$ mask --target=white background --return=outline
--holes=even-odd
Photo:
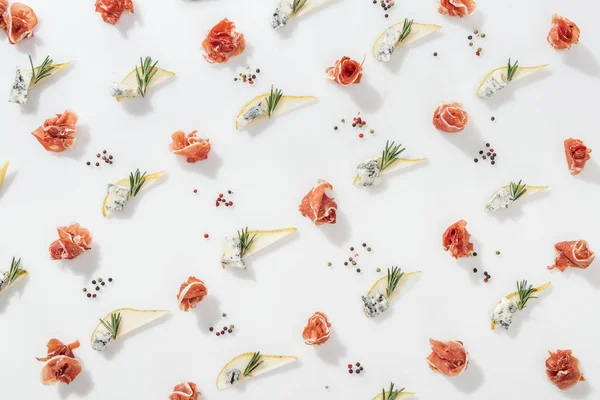
[[[275,1],[135,1],[135,15],[124,15],[116,27],[103,23],[91,0],[28,1],[41,20],[34,37],[14,46],[0,43],[0,84],[7,99],[16,65],[28,65],[28,52],[39,62],[49,53],[58,63],[74,59],[75,65],[32,94],[26,107],[0,101],[0,160],[11,159],[10,170],[0,192],[0,261],[7,268],[13,255],[21,258],[31,275],[0,299],[0,384],[3,398],[52,399],[166,399],[175,383],[196,381],[204,399],[370,399],[391,381],[418,393],[418,399],[598,399],[600,376],[597,309],[600,298],[600,266],[596,263],[586,270],[548,271],[557,241],[587,239],[593,251],[600,248],[597,207],[599,197],[600,167],[593,159],[576,178],[568,173],[562,141],[573,135],[599,151],[598,122],[600,6],[592,1],[480,1],[475,15],[461,20],[438,15],[436,0],[397,1],[389,19],[369,0],[341,0],[276,32],[268,25]],[[222,237],[246,226],[256,230],[298,226],[296,236],[253,258],[248,271],[223,271],[218,264]],[[114,345],[105,353],[94,352],[87,343],[98,318],[118,307],[171,309],[170,317]],[[242,104],[274,83],[287,94],[319,96],[318,104],[236,133],[233,121]],[[298,355],[299,363],[224,392],[216,392],[215,379],[222,366],[239,352]],[[404,143],[407,157],[429,157],[425,165],[387,177],[383,185],[370,191],[351,185],[357,162],[379,154],[388,138]],[[368,319],[362,314],[360,296],[391,264],[424,273],[381,319]],[[177,73],[176,78],[143,98],[119,104],[107,94],[110,83],[123,77],[146,54],[160,61],[159,66]],[[167,178],[135,201],[122,216],[104,219],[99,211],[106,186],[138,168],[149,171],[167,170]],[[54,336],[67,343],[79,338],[83,346],[75,351],[85,370],[73,384],[46,388],[38,381],[46,342]],[[389,66],[374,61],[370,46],[385,27],[406,17],[418,22],[441,24],[443,29],[430,38],[394,54]],[[513,291],[519,278],[537,285],[552,280],[552,287],[520,314],[509,332],[489,330],[490,311],[501,297]],[[224,65],[210,65],[201,56],[201,43],[207,31],[225,16],[234,21],[247,40],[246,52]],[[30,133],[46,119],[69,108],[80,116],[76,147],[61,154],[47,153]],[[546,73],[513,84],[488,102],[474,97],[475,89],[489,70],[504,65],[510,56],[524,66],[551,63]],[[296,210],[299,202],[319,177],[332,182],[339,208],[337,225],[316,227]],[[463,340],[472,360],[466,373],[451,380],[428,369],[429,338]],[[74,261],[52,262],[47,247],[57,236],[56,227],[76,221],[91,230],[94,248]],[[572,348],[588,381],[562,394],[544,375],[547,350]],[[551,186],[547,193],[518,202],[511,210],[485,215],[482,207],[488,196],[500,186],[522,178],[529,184]],[[168,151],[171,133],[196,129],[214,145],[208,160],[191,165]],[[466,219],[479,257],[456,261],[440,248],[443,230],[459,219]],[[554,11],[567,16],[581,27],[581,43],[569,51],[557,52],[545,41]],[[468,127],[458,135],[439,132],[431,124],[432,113],[439,103],[461,101],[471,117]],[[360,61],[366,53],[363,82],[351,87],[339,87],[325,78],[325,69],[344,54]],[[300,336],[307,319],[316,311],[325,311],[334,326],[330,342],[318,348],[307,347]],[[205,281],[210,296],[190,313],[179,312],[175,296],[181,283],[191,274]],[[233,84],[235,69],[245,64],[262,69],[255,87]],[[98,276],[116,279],[95,301],[86,299],[80,289]],[[361,275],[341,264],[363,241],[374,251],[360,256]],[[361,140],[348,123],[359,111],[376,133]],[[496,167],[472,160],[488,141],[498,154]],[[113,166],[85,166],[104,148],[116,158]],[[234,189],[234,208],[214,208],[217,193]],[[236,324],[234,337],[216,338],[208,326]],[[345,365],[361,361],[365,373],[350,376]],[[467,37],[475,28],[487,34],[470,48]],[[484,269],[494,277],[484,285]],[[481,58],[473,52],[483,46]]]

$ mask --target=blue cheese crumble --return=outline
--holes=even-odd
[[[5,288],[4,286],[8,279],[8,272],[1,272],[0,275],[0,291],[1,291]]]
[[[379,47],[376,59],[383,62],[389,62],[401,35],[401,31],[393,26],[387,29],[384,36],[383,40]]]
[[[12,86],[10,95],[9,102],[20,104],[22,105],[27,103],[27,99],[28,93],[31,83],[33,76],[33,71],[31,68],[23,67],[17,67],[14,81]]]
[[[271,20],[271,24],[273,28],[277,30],[285,26],[288,19],[293,12],[293,0],[281,0],[274,13]]]
[[[225,237],[225,255],[221,258],[221,263],[231,267],[246,269],[246,265],[244,261],[241,256],[242,249],[241,244],[239,237]]]
[[[110,86],[110,95],[114,97],[137,97],[139,94],[139,90],[138,86],[131,85],[115,82]]]
[[[230,368],[226,370],[226,383],[231,384],[229,385],[234,385],[238,383],[241,375],[241,371],[239,369],[235,368]]]
[[[107,193],[108,197],[105,206],[106,210],[115,211],[122,211],[129,199],[129,195],[130,191],[129,188],[124,187],[117,185],[109,184],[107,188]]]
[[[261,100],[247,110],[241,117],[239,124],[241,127],[245,126],[259,117],[267,113],[267,109],[265,103]]]
[[[486,202],[485,209],[490,212],[496,212],[499,208],[503,208],[507,209],[514,201],[511,196],[509,191],[505,188],[501,188],[493,194],[491,198]]]
[[[99,351],[103,351],[107,348],[110,343],[112,339],[112,334],[105,330],[100,331],[96,331],[93,336],[93,340],[91,345],[94,350]]]
[[[366,187],[369,186],[377,185],[381,183],[381,172],[378,160],[374,159],[375,160],[370,160],[357,166],[357,174],[361,185]]]
[[[488,78],[484,84],[478,91],[478,96],[482,98],[489,98],[498,91],[506,87],[508,83],[504,78],[502,70],[497,70]]]
[[[379,290],[376,290],[372,296],[361,296],[363,303],[363,308],[367,316],[371,318],[379,315],[386,311],[389,307],[389,303],[383,294],[380,294]]]
[[[503,298],[496,306],[493,311],[492,320],[497,324],[508,330],[512,322],[513,315],[518,311],[517,305],[514,301],[507,298]]]

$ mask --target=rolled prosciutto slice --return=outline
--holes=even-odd
[[[593,149],[588,148],[581,140],[577,139],[569,138],[564,141],[564,145],[566,158],[570,173],[573,175],[577,175],[582,171],[585,166],[586,162],[591,158],[590,155]]]
[[[72,350],[78,348],[80,345],[79,341],[76,341],[68,345],[63,344],[61,341],[55,338],[51,338],[47,344],[47,356],[42,358],[35,358],[39,361],[47,361],[52,358],[56,356],[63,355],[74,358]]]
[[[471,256],[473,249],[473,244],[469,242],[470,234],[466,229],[467,222],[464,220],[459,220],[446,229],[442,237],[442,243],[444,250],[449,251],[453,257],[457,259]]]
[[[32,8],[24,4],[17,2],[12,3],[8,8],[6,2],[3,3],[0,3],[0,10],[4,9],[5,10],[2,15],[3,22],[0,26],[7,34],[9,43],[14,45],[24,39],[29,38],[34,36],[33,29],[38,25],[38,20],[36,15]]]
[[[304,217],[307,217],[313,221],[315,225],[330,224],[336,224],[337,203],[326,194],[326,190],[332,190],[333,186],[325,180],[319,180],[303,199],[299,207],[299,210]]]
[[[585,269],[589,267],[595,258],[595,253],[590,250],[589,249],[587,241],[583,240],[579,240],[575,241],[570,241],[560,242],[555,245],[555,249],[557,254],[554,265],[548,267],[548,269],[558,269],[563,273],[567,267],[573,267]]]
[[[44,385],[52,385],[58,382],[69,384],[81,373],[82,369],[81,363],[76,359],[72,357],[62,355],[53,357],[47,361],[42,370],[41,375],[41,380]]]
[[[183,311],[187,311],[191,308],[195,308],[195,307],[207,294],[207,289],[203,282],[192,276],[180,286],[180,290],[177,296],[177,301],[178,299],[180,309]]]
[[[82,227],[77,223],[75,223],[70,225],[57,228],[59,239],[51,243],[49,250],[50,255],[53,260],[72,259],[91,249],[92,238],[88,229]]]
[[[175,386],[172,393],[169,397],[169,400],[197,400],[198,396],[202,396],[200,392],[195,390],[197,387],[195,383],[191,382],[185,382],[179,384]]]
[[[178,131],[172,134],[172,142],[169,147],[172,153],[178,155],[185,156],[188,163],[196,163],[194,162],[207,159],[211,146],[208,139],[204,139],[197,137],[197,131],[195,130],[186,135],[184,131]]]
[[[448,377],[453,377],[461,375],[466,369],[468,365],[468,354],[461,341],[455,341],[443,342],[432,339],[430,339],[430,344],[432,352],[427,358],[430,368],[435,371],[439,372]]]
[[[573,356],[571,350],[560,350],[560,349],[555,352],[549,351],[550,356],[546,359],[546,373],[548,377],[561,391],[572,387],[580,381],[586,381],[579,369],[579,360]]]

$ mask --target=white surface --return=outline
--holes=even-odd
[[[560,240],[588,239],[593,250],[600,250],[597,221],[600,169],[593,159],[581,175],[572,178],[566,165],[562,140],[574,135],[599,152],[597,99],[600,86],[598,4],[591,1],[481,1],[474,16],[461,20],[440,16],[435,0],[398,2],[386,21],[380,7],[367,0],[343,0],[275,32],[268,25],[276,1],[135,1],[136,13],[113,27],[102,22],[91,0],[28,1],[41,20],[34,37],[16,46],[0,43],[0,87],[7,99],[16,64],[27,65],[28,51],[39,62],[49,53],[57,62],[76,60],[76,64],[31,96],[25,108],[1,100],[0,158],[12,160],[7,179],[0,191],[0,261],[8,268],[11,256],[21,256],[31,275],[0,300],[1,382],[3,398],[78,399],[166,399],[174,385],[186,379],[197,383],[204,399],[370,399],[391,381],[418,393],[418,399],[527,399],[599,398],[600,354],[594,305],[600,300],[600,263],[586,270],[546,271],[554,258],[553,245]],[[87,343],[98,318],[118,307],[171,308],[172,316],[131,337],[105,354],[95,353]],[[247,272],[222,270],[219,265],[221,238],[247,225],[252,229],[297,226],[297,235],[274,250],[256,256]],[[247,131],[235,132],[234,119],[241,105],[273,83],[289,94],[318,95],[319,103]],[[240,352],[298,355],[298,364],[235,389],[217,393],[214,381],[223,364]],[[369,320],[362,314],[360,297],[378,277],[375,268],[395,265],[424,272],[411,291],[397,300],[384,318]],[[380,153],[387,138],[405,143],[407,157],[429,157],[428,164],[390,176],[380,188],[368,190],[352,186],[356,163]],[[144,194],[123,217],[103,219],[99,211],[106,184],[124,177],[137,167],[150,171],[167,170],[167,179]],[[146,54],[160,60],[160,67],[177,72],[177,79],[151,92],[149,98],[119,104],[107,94],[112,81],[122,78]],[[444,26],[436,36],[395,53],[389,66],[377,62],[370,55],[372,43],[388,25],[407,17]],[[83,342],[75,352],[85,370],[71,386],[45,387],[38,381],[45,344],[52,337]],[[489,331],[491,309],[524,277],[537,285],[552,280],[552,288],[516,318],[513,332]],[[247,52],[223,66],[204,62],[200,49],[205,33],[224,16],[235,21],[248,40]],[[47,153],[29,133],[52,115],[67,108],[79,114],[81,124],[75,149],[59,154]],[[503,65],[509,57],[523,65],[551,63],[548,73],[515,84],[488,102],[474,97],[477,85],[490,69]],[[332,182],[339,206],[338,225],[318,228],[296,211],[301,199],[319,177]],[[449,379],[430,371],[424,359],[429,353],[428,338],[463,340],[472,362],[461,378]],[[73,261],[51,262],[46,249],[57,236],[55,227],[75,221],[92,230],[94,249]],[[546,379],[544,365],[548,350],[572,348],[588,381],[563,394]],[[486,216],[483,203],[498,187],[521,178],[530,184],[550,185],[549,193],[525,200],[508,211]],[[171,132],[197,129],[214,144],[208,160],[191,165],[168,151]],[[462,218],[466,219],[479,257],[456,262],[440,248],[445,227]],[[453,136],[436,131],[430,122],[434,109],[442,102],[461,101],[471,116],[466,130]],[[581,43],[570,51],[558,53],[545,41],[554,11],[567,16],[581,27]],[[360,60],[366,53],[365,74],[362,83],[344,89],[325,79],[325,68],[344,55]],[[333,324],[332,340],[318,349],[305,346],[300,333],[314,311],[325,311]],[[208,284],[209,297],[190,313],[178,311],[176,297],[180,284],[193,274]],[[262,68],[255,88],[233,83],[234,70],[249,57],[251,66]],[[350,245],[357,247],[365,240],[375,251],[360,257],[361,275],[342,266]],[[85,298],[80,289],[96,276],[116,279],[94,302]],[[358,110],[377,133],[360,141],[349,123]],[[471,160],[488,140],[499,154],[496,167]],[[114,166],[85,167],[102,148],[115,155]],[[214,196],[228,189],[234,190],[234,209],[214,208]],[[216,338],[208,326],[236,325],[234,337]],[[488,36],[470,48],[466,37],[477,27]],[[365,374],[349,376],[345,365],[360,360]],[[484,269],[494,277],[489,284],[482,283]],[[473,54],[478,46],[485,48],[481,58]]]

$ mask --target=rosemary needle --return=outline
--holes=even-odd
[[[157,71],[156,65],[158,64],[158,60],[152,64],[152,57],[145,57],[143,60],[140,56],[140,67],[136,67],[136,78],[137,80],[139,93],[145,98],[146,91],[152,79]]]
[[[387,278],[386,298],[387,297],[388,298],[392,295],[404,273],[402,272],[400,268],[396,267],[392,267],[391,271],[388,267]]]
[[[397,400],[402,392],[403,392],[405,388],[394,390],[394,382],[390,383],[390,388],[388,392],[386,393],[385,389],[386,388],[382,389],[382,400]]]
[[[517,306],[519,310],[523,310],[526,306],[527,301],[530,299],[534,299],[538,298],[532,295],[537,291],[533,286],[527,284],[527,280],[517,281],[517,288],[519,299],[517,302]]]
[[[252,357],[250,361],[246,367],[243,373],[244,376],[251,376],[254,370],[260,366],[264,361],[262,360],[262,356],[259,352],[255,352]]]
[[[141,174],[139,169],[136,169],[135,173],[130,173],[129,179],[130,185],[130,193],[131,197],[135,197],[139,192],[146,181],[146,171],[142,174]]]
[[[53,64],[53,60],[47,56],[42,63],[38,68],[36,73],[36,68],[34,67],[33,62],[31,56],[29,56],[30,63],[33,74],[32,79],[32,83],[34,85],[44,78],[50,76],[50,72],[56,67]]]
[[[269,96],[267,96],[266,100],[267,106],[267,110],[269,119],[270,119],[272,114],[277,106],[283,95],[283,92],[279,89],[273,88],[273,86],[272,85],[271,90]]]
[[[240,257],[243,258],[249,250],[257,234],[253,234],[251,237],[249,233],[248,234],[248,229],[247,227],[236,233],[238,233],[238,237],[240,241],[241,252]]]
[[[108,330],[112,337],[112,338],[116,340],[120,326],[121,320],[121,314],[119,313],[114,313],[110,315],[110,321],[105,321],[101,319],[100,320],[104,327]]]
[[[513,80],[515,74],[516,74],[518,68],[518,60],[513,64],[511,66],[511,61],[509,58],[507,68],[507,81],[509,82]]]
[[[526,184],[522,184],[522,180],[518,180],[520,181],[518,183],[512,182],[510,183],[509,188],[510,196],[513,202],[514,201],[515,201],[525,194],[527,191]]]
[[[402,146],[402,144],[396,145],[394,140],[390,145],[389,141],[386,141],[386,145],[384,150],[382,154],[381,161],[380,172],[391,166],[395,162],[397,157],[405,150]]]
[[[293,0],[292,7],[292,13],[296,14],[297,13],[306,5],[307,1],[308,0]]]

